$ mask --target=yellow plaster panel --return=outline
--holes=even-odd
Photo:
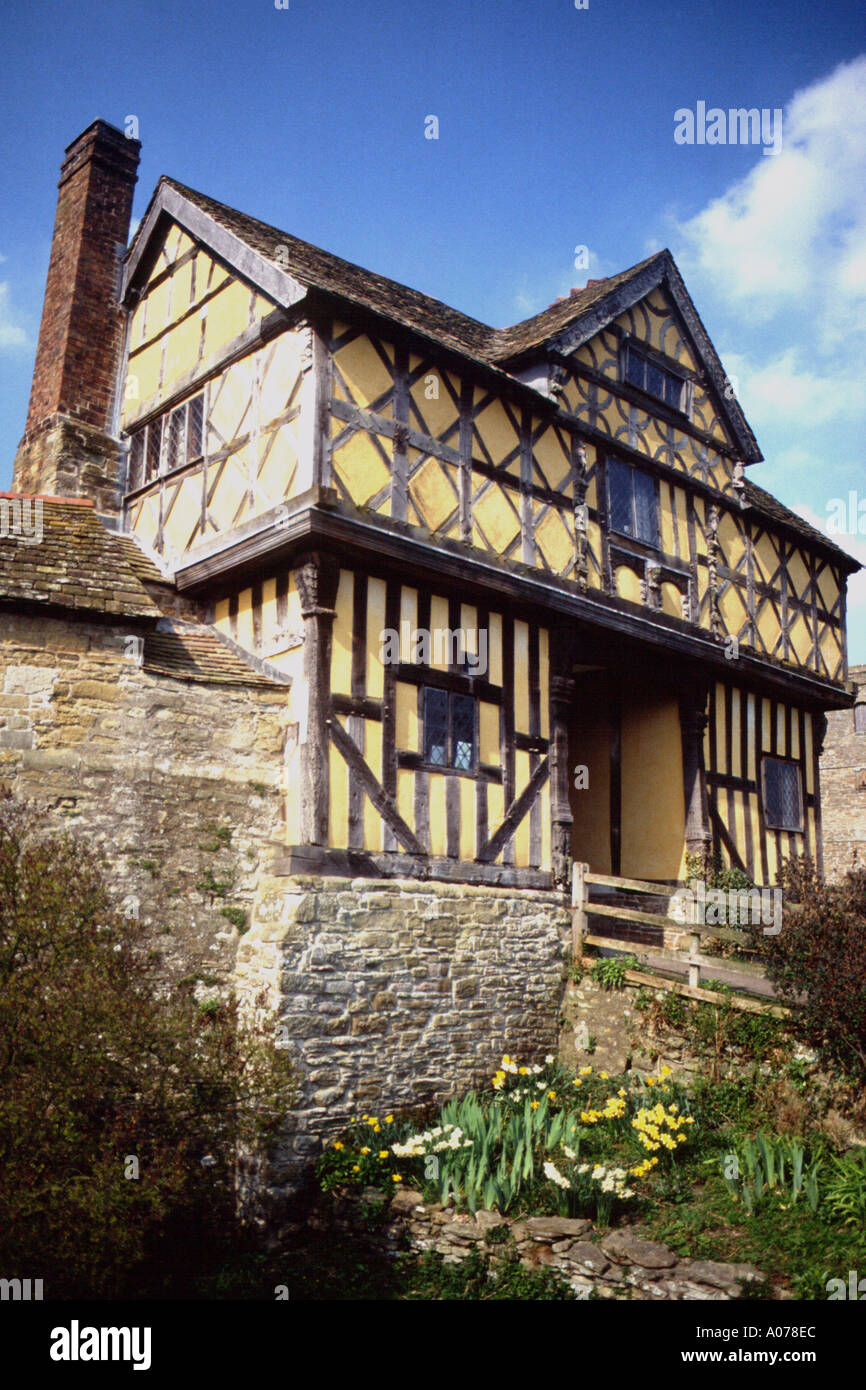
[[[408,769],[397,769],[397,810],[410,829],[415,829],[415,773]]]
[[[502,785],[497,783],[488,783],[486,787],[488,818],[488,834],[492,835],[502,823],[505,815],[504,796],[504,789]],[[497,862],[502,862],[503,857],[502,852],[497,857]]]
[[[367,336],[361,335],[340,349],[335,355],[334,361],[336,370],[345,380],[352,402],[363,408],[368,408],[373,402],[393,389],[393,378]],[[340,385],[339,379],[335,374],[335,396],[346,398],[346,393]],[[387,410],[378,406],[379,414],[388,415],[393,413],[389,406]],[[392,349],[383,343],[386,353],[392,356]]]
[[[439,857],[445,857],[447,853],[446,786],[446,778],[443,774],[429,773],[429,806],[430,854]]]
[[[830,612],[838,598],[839,592],[839,587],[829,567],[825,567],[819,574],[817,583],[820,599],[826,609]]]
[[[338,694],[351,694],[352,635],[353,615],[353,596],[354,576],[350,571],[340,570],[333,632],[331,666],[331,689]]]
[[[560,575],[565,574],[573,562],[574,556],[574,538],[567,526],[566,513],[550,507],[541,522],[536,524],[534,531],[536,544],[553,572]],[[533,510],[535,517],[542,509],[542,505],[534,502]]]
[[[619,597],[635,603],[641,603],[640,580],[637,574],[628,566],[620,566],[615,570],[616,590]]]
[[[548,630],[541,628],[539,632],[539,674],[540,696],[540,735],[545,738],[550,737],[549,724],[549,639]]]
[[[499,766],[501,749],[500,736],[500,711],[498,706],[482,701],[479,705],[479,760],[483,763],[494,766]]]
[[[402,585],[400,597],[400,661],[406,663],[414,663],[416,655],[416,645],[412,638],[417,628],[418,590]]]
[[[382,725],[378,721],[365,720],[365,743],[364,754],[365,760],[378,781],[382,781]],[[382,817],[366,795],[363,802],[364,840],[365,848],[373,853],[382,850],[383,824]]]
[[[528,867],[530,860],[530,815],[528,811],[515,831],[513,839],[515,859],[515,865],[519,867]],[[518,797],[529,781],[530,773],[530,758],[528,753],[518,749],[515,753],[515,793]]]
[[[479,435],[494,465],[499,465],[515,450],[519,450],[519,437],[501,401],[495,399],[475,418],[473,436],[473,457],[483,459],[484,455],[478,443]],[[520,475],[519,456],[508,469],[516,475]]]
[[[410,387],[410,397],[417,407],[430,435],[439,440],[458,422],[459,412],[446,386],[448,381],[458,401],[460,390],[460,381],[449,373],[431,368]],[[410,358],[410,372],[417,369],[421,360],[411,353]],[[410,420],[414,427],[421,429],[419,418],[410,409]],[[456,430],[454,436],[449,438],[452,447],[456,447]]]
[[[533,444],[533,457],[542,470],[547,484],[553,489],[563,489],[571,475],[571,462],[561,443],[556,431],[552,428],[545,431]]]
[[[444,639],[444,633],[449,630],[449,608],[447,600],[439,596],[432,596],[430,608],[431,647],[429,664],[436,669],[448,671],[449,665],[449,644]],[[436,639],[437,630],[440,635],[437,643]]]
[[[184,373],[195,367],[197,363],[200,338],[200,326],[197,318],[190,316],[175,326],[164,337],[166,352],[163,386],[167,387]]]
[[[390,479],[390,469],[366,432],[358,430],[347,442],[334,452],[332,464],[334,470],[342,481],[355,505],[363,506],[386,487]],[[391,441],[383,438],[379,441],[387,457],[390,457]]]
[[[334,847],[345,847],[348,839],[348,817],[349,783],[348,768],[340,753],[331,742],[329,749],[329,787],[330,795],[329,818],[329,846]],[[345,727],[345,720],[339,720]]]
[[[413,474],[409,486],[409,495],[418,512],[420,524],[435,532],[458,506],[458,496],[455,490],[457,482],[457,470],[453,467],[430,458]],[[419,453],[410,449],[409,466],[413,468]]]
[[[397,681],[395,687],[396,692],[395,709],[395,739],[398,750],[420,752],[418,710],[418,696],[416,687]]]
[[[208,356],[230,342],[249,326],[249,318],[250,290],[238,280],[231,280],[207,304],[207,318],[205,332],[204,355]]]
[[[473,508],[473,544],[486,549],[480,530],[495,553],[502,554],[520,533],[521,527],[519,512],[519,500],[515,499],[515,506],[507,500],[506,489],[494,483],[486,489],[482,497],[475,502]]]
[[[381,658],[382,650],[382,635],[385,630],[385,618],[386,586],[383,580],[371,577],[368,581],[366,628],[366,694],[372,698],[382,698],[384,686],[384,669]]]
[[[461,860],[468,861],[474,860],[476,852],[476,817],[475,813],[476,791],[476,784],[474,780],[467,777],[459,778],[460,798],[460,813],[459,856]]]
[[[488,659],[489,668],[488,677],[491,683],[497,686],[502,686],[502,619],[499,613],[490,613],[489,618]]]
[[[676,585],[668,582],[662,582],[661,589],[662,611],[674,617],[682,618],[682,597]]]
[[[527,623],[517,619],[514,623],[514,728],[518,732],[529,734],[529,631]]]

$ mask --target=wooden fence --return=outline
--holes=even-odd
[[[722,980],[736,990],[768,999],[774,994],[762,964],[742,961],[730,962],[724,958],[707,956],[701,952],[702,940],[713,939],[744,945],[742,932],[723,927],[685,922],[656,911],[643,911],[616,903],[591,901],[592,888],[605,889],[609,897],[630,894],[670,899],[677,890],[660,884],[591,873],[588,865],[574,863],[572,883],[572,945],[575,963],[584,963],[583,946],[612,950],[637,957],[657,958],[659,968],[687,975],[687,984],[660,975],[631,970],[625,972],[628,982],[661,989],[718,1004],[720,1000],[718,992],[700,987],[702,975]],[[632,942],[622,936],[602,935],[592,930],[589,921],[593,916],[618,923],[656,929],[662,938],[666,929],[689,937],[689,949],[685,951],[663,945]],[[754,998],[742,998],[732,995],[728,1000],[733,1007],[749,1012],[769,1012],[778,1017],[787,1016],[788,1010]]]

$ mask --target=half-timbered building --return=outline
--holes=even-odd
[[[845,582],[857,563],[751,480],[762,455],[671,255],[664,250],[508,328],[497,329],[162,177],[121,266],[119,333],[107,416],[88,425],[111,442],[74,476],[108,526],[125,533],[217,633],[291,679],[292,732],[285,756],[285,842],[290,868],[307,872],[451,879],[542,889],[565,885],[574,859],[601,873],[665,882],[684,879],[688,853],[713,853],[760,884],[772,883],[784,855],[822,855],[818,761],[826,710],[846,707]],[[56,467],[48,482],[39,362],[30,421],[15,465],[18,490],[58,489]]]

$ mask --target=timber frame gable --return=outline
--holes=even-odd
[[[118,392],[130,453],[125,510],[127,528],[185,595],[204,606],[219,633],[291,677],[297,734],[287,751],[289,863],[298,870],[445,877],[536,888],[565,884],[583,835],[593,836],[570,781],[583,741],[594,748],[592,823],[606,825],[596,869],[676,882],[686,854],[715,848],[727,862],[772,875],[784,848],[820,850],[816,753],[822,709],[845,705],[844,582],[857,563],[744,477],[762,456],[669,252],[664,251],[512,328],[496,330],[163,178],[128,255],[122,287],[129,324]],[[635,668],[652,684],[656,735],[680,786],[670,804],[670,845],[652,852],[628,830],[652,784],[628,763],[646,733],[633,694]],[[801,831],[769,831],[762,820],[762,757],[797,763],[805,821]],[[438,660],[412,650],[411,636],[429,630],[486,634],[490,669],[473,672],[457,652]],[[400,660],[382,659],[382,633],[400,632]],[[649,365],[639,385],[629,357]]]

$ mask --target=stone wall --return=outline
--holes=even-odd
[[[855,732],[854,710],[848,709],[829,713],[827,732],[820,764],[825,875],[829,881],[839,881],[849,868],[866,866],[866,733]],[[849,677],[858,687],[858,700],[866,700],[866,666],[850,667]]]
[[[189,681],[151,674],[127,654],[129,626],[6,612],[0,613],[0,784],[41,806],[51,826],[76,832],[96,847],[105,860],[106,878],[119,903],[147,924],[169,980],[195,976],[204,993],[230,981],[240,929],[222,914],[225,907],[250,916],[257,880],[271,861],[273,840],[283,834],[283,751],[289,718],[286,687],[243,688]]]
[[[300,1073],[300,1098],[274,1152],[268,1184],[275,1196],[287,1195],[302,1179],[325,1134],[336,1133],[360,1113],[440,1101],[488,1079],[504,1052],[534,1057],[556,1048],[570,918],[561,898],[544,892],[416,881],[291,877],[264,880],[258,890],[254,923],[239,945],[236,975],[238,991],[248,1005],[258,998]]]

